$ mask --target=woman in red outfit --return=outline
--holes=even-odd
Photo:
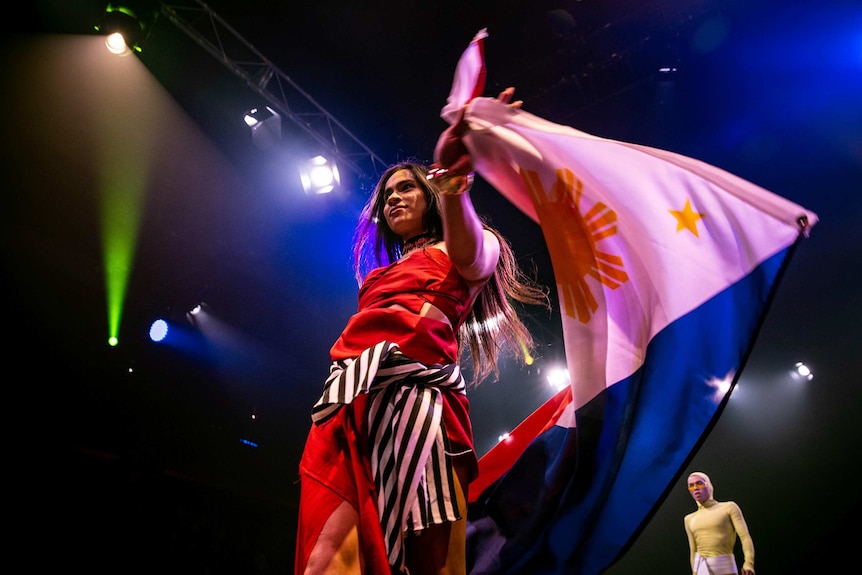
[[[458,364],[462,351],[471,353],[475,384],[496,371],[499,353],[532,348],[532,337],[513,308],[512,301],[547,306],[547,292],[521,274],[507,241],[479,218],[470,199],[471,163],[458,139],[458,123],[442,135],[438,158],[453,158],[433,171],[409,162],[393,166],[383,174],[361,216],[355,238],[354,261],[360,288],[358,309],[330,351],[333,362],[320,399],[313,407],[311,428],[300,465],[301,493],[295,574],[465,574],[467,487],[477,471],[465,381]],[[508,103],[513,92],[506,90],[499,98]]]

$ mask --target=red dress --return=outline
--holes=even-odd
[[[365,350],[384,340],[397,343],[405,356],[430,366],[457,362],[459,351],[456,332],[469,311],[470,300],[469,287],[444,252],[436,248],[426,247],[412,252],[397,262],[369,273],[360,289],[357,313],[350,318],[344,330],[329,352],[333,361],[358,357]],[[366,409],[368,396],[361,395],[321,424],[312,426],[300,464],[301,490],[295,572],[301,575],[311,551],[327,519],[341,502],[348,501],[360,516],[360,544],[368,573],[386,573],[390,570],[376,505],[376,496],[368,459]],[[453,453],[469,458],[471,480],[475,477],[477,465],[469,416],[469,403],[465,394],[444,390],[443,423]],[[418,315],[424,302],[432,304],[447,316],[449,323]],[[405,309],[392,309],[393,304]]]

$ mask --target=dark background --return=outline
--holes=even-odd
[[[349,265],[350,236],[373,177],[343,169],[344,189],[323,197],[304,196],[292,171],[294,160],[314,147],[306,131],[282,117],[283,138],[274,148],[258,149],[241,119],[244,110],[265,103],[245,82],[167,18],[157,18],[138,56],[112,57],[94,29],[106,2],[38,0],[24,6],[24,17],[4,20],[2,95],[3,269],[8,307],[4,353],[7,365],[13,552],[35,569],[74,567],[96,572],[291,573],[295,534],[298,458],[328,363],[328,349],[355,306],[356,287]],[[850,566],[858,530],[860,429],[862,200],[862,9],[857,2],[680,1],[310,2],[219,1],[206,5],[386,163],[409,158],[430,161],[456,61],[476,31],[487,27],[488,96],[512,84],[528,111],[597,135],[668,149],[720,166],[816,212],[821,220],[795,254],[743,374],[722,417],[688,467],[709,473],[719,499],[739,502],[755,538],[758,574],[820,570],[826,563]],[[533,312],[529,321],[542,350],[534,367],[506,361],[500,381],[485,383],[471,394],[477,445],[481,453],[551,395],[544,376],[563,357],[558,313]],[[681,517],[695,508],[681,479],[610,574],[687,572],[688,551]],[[479,209],[510,238],[519,258],[548,285],[554,285],[538,229],[480,180],[473,195]],[[108,347],[106,274],[118,268],[128,274],[118,347]],[[134,231],[131,256],[119,265],[103,257],[111,222]],[[147,329],[160,316],[173,326],[164,343],[149,342]],[[797,360],[813,367],[815,379],[802,382],[789,374]],[[208,316],[192,326],[185,313],[203,300]],[[668,60],[680,69],[671,81],[655,71]],[[186,0],[164,4],[186,9],[203,6]]]

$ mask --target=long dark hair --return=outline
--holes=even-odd
[[[515,307],[514,302],[550,308],[547,289],[533,281],[519,267],[509,242],[500,232],[483,222],[483,227],[496,235],[500,244],[500,258],[494,273],[479,293],[468,316],[459,329],[458,338],[460,346],[469,350],[474,372],[472,382],[477,385],[493,372],[495,379],[499,376],[498,358],[506,353],[517,356],[533,352],[535,345],[532,336]],[[438,190],[427,178],[428,167],[414,162],[403,162],[389,167],[382,175],[362,211],[354,234],[353,253],[354,272],[358,283],[374,268],[387,265],[401,258],[402,239],[390,229],[385,220],[383,212],[386,202],[384,187],[389,178],[398,170],[409,170],[424,193],[427,205],[423,223],[427,232],[438,238],[443,239],[443,223]]]

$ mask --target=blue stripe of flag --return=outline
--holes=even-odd
[[[759,265],[752,273],[662,330],[648,345],[645,363],[635,374],[613,385],[577,412],[577,430],[555,426],[538,437],[506,473],[470,506],[468,521],[468,562],[471,575],[599,575],[621,557],[660,505],[717,420],[731,392],[719,395],[706,381],[732,374],[734,386],[755,340],[781,272],[792,250],[788,247]]]

